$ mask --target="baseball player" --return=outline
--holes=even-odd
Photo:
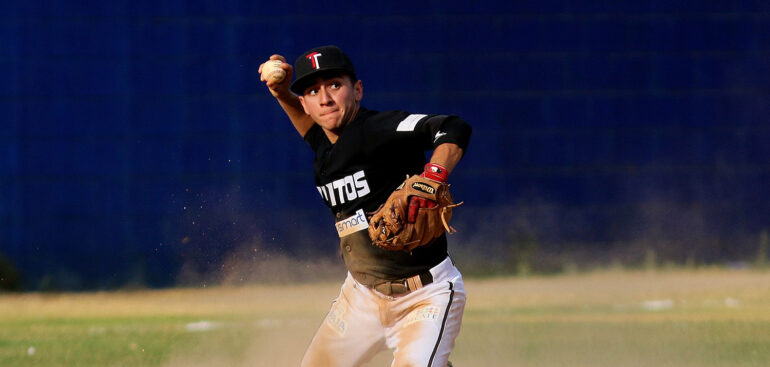
[[[280,81],[267,80],[260,65],[261,78],[304,140],[315,153],[313,168],[318,193],[332,211],[340,240],[340,248],[348,273],[340,292],[311,342],[302,360],[302,366],[359,366],[387,347],[393,350],[393,366],[446,366],[460,328],[466,297],[462,276],[447,253],[447,241],[443,228],[437,237],[428,236],[427,244],[391,249],[372,239],[388,235],[382,222],[391,219],[420,224],[416,216],[436,206],[436,200],[410,197],[408,213],[381,215],[375,231],[372,215],[402,189],[405,178],[412,175],[418,182],[412,185],[421,190],[443,184],[465,152],[470,139],[471,127],[457,116],[407,113],[402,111],[377,112],[362,107],[363,86],[349,57],[335,45],[312,48],[298,58],[292,68],[281,55],[272,55],[270,60],[280,60],[287,77]],[[449,229],[444,216],[447,209],[442,209],[442,222]],[[431,150],[432,155],[426,163],[425,152]],[[290,82],[294,72],[297,78]]]

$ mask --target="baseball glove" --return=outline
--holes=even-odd
[[[429,244],[445,232],[452,233],[457,231],[448,224],[452,214],[452,209],[463,203],[455,204],[449,190],[449,184],[432,180],[421,176],[416,175],[406,179],[389,197],[383,205],[371,215],[370,220],[369,235],[374,245],[389,250],[397,251],[401,250],[410,252],[415,248]]]

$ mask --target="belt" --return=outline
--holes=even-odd
[[[433,282],[433,275],[428,271],[408,278],[398,280],[388,281],[374,285],[372,288],[381,293],[387,296],[405,294],[417,290]]]

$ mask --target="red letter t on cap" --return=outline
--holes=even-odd
[[[314,69],[319,69],[320,67],[318,60],[318,57],[323,55],[322,54],[318,52],[312,52],[306,56],[311,62]]]

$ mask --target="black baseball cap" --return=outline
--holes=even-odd
[[[299,95],[303,93],[308,84],[314,80],[317,76],[329,73],[342,73],[350,75],[355,80],[356,78],[355,69],[350,59],[338,46],[331,45],[314,48],[306,52],[296,59],[294,66],[294,70],[296,77],[295,81],[290,86],[291,91]]]

